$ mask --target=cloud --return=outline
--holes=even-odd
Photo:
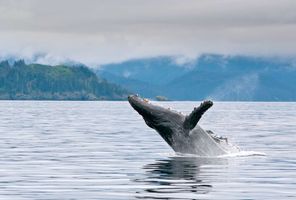
[[[46,52],[53,56],[64,57],[92,65],[103,63],[120,61],[132,58],[165,55],[180,55],[193,58],[203,53],[238,54],[271,56],[275,55],[282,56],[295,56],[296,48],[293,42],[296,38],[296,0],[263,0],[259,2],[254,0],[210,0],[206,1],[198,0],[125,0],[121,1],[111,0],[28,0],[17,1],[7,0],[0,0],[0,52],[22,54],[28,49],[38,52]]]

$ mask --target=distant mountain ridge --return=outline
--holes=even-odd
[[[102,65],[96,72],[99,76],[118,84],[130,90],[143,96],[153,98],[164,93],[164,86],[168,83],[183,75],[187,72],[190,72],[191,70],[178,65],[171,57],[161,56],[163,57],[159,57],[144,59],[137,59],[115,64]]]
[[[103,79],[98,78],[90,69],[84,66],[73,66],[73,67],[62,65],[55,66],[35,64],[26,64],[22,59],[11,64],[7,61],[0,62],[0,99],[15,100],[118,100],[127,99],[128,91],[115,84],[112,84]]]
[[[106,64],[97,69],[88,68],[84,65],[75,62],[73,66],[63,65],[56,65],[56,66],[36,64],[26,64],[23,60],[15,61],[11,60],[7,61],[0,61],[0,99],[64,100],[124,100],[129,93],[136,93],[148,98],[155,99],[158,95],[170,100],[199,100],[208,99],[224,101],[296,101],[296,59],[280,58],[268,58],[241,56],[228,56],[209,54],[205,54],[196,59],[180,59],[177,57],[165,56],[150,58],[129,60],[121,63]]]
[[[177,62],[175,57],[161,57],[141,59],[137,59],[115,64],[104,65],[96,71],[98,75],[111,81],[121,85],[135,93],[151,98],[155,98],[155,96],[160,95],[165,96],[173,100],[200,100],[208,98],[215,100],[228,101],[296,101],[296,69],[295,60],[287,58],[267,58],[243,56],[228,56],[209,54],[205,54],[196,59],[183,63]]]

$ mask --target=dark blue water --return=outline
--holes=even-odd
[[[242,150],[242,154],[216,158],[200,158],[192,156],[176,155],[155,131],[147,127],[139,115],[125,102],[44,102],[0,101],[0,199],[61,199],[65,200],[76,199],[253,199],[296,199],[296,103],[217,103],[208,111],[200,122],[201,126],[223,136],[227,136],[231,142],[239,146]],[[200,102],[167,102],[161,104],[188,113]],[[265,153],[266,156],[255,155]]]

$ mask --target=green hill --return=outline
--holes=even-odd
[[[0,62],[0,99],[15,100],[106,100],[118,100],[125,99],[128,93],[129,92],[114,84],[112,84],[103,79],[98,78],[91,70],[83,66],[79,66],[71,67],[62,65],[54,66],[35,64],[25,64],[24,61],[20,60],[11,65],[6,61]]]

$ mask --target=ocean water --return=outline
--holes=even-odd
[[[0,101],[0,199],[10,200],[37,199],[47,200],[102,199],[257,199],[296,199],[296,103],[216,102],[200,121],[201,127],[211,130],[217,134],[227,136],[230,142],[240,147],[242,152],[238,155],[231,155],[214,158],[202,158],[191,155],[181,155],[175,154],[156,132],[148,127],[137,113],[125,102],[90,102]],[[161,102],[166,107],[170,107],[188,114],[200,102]]]

